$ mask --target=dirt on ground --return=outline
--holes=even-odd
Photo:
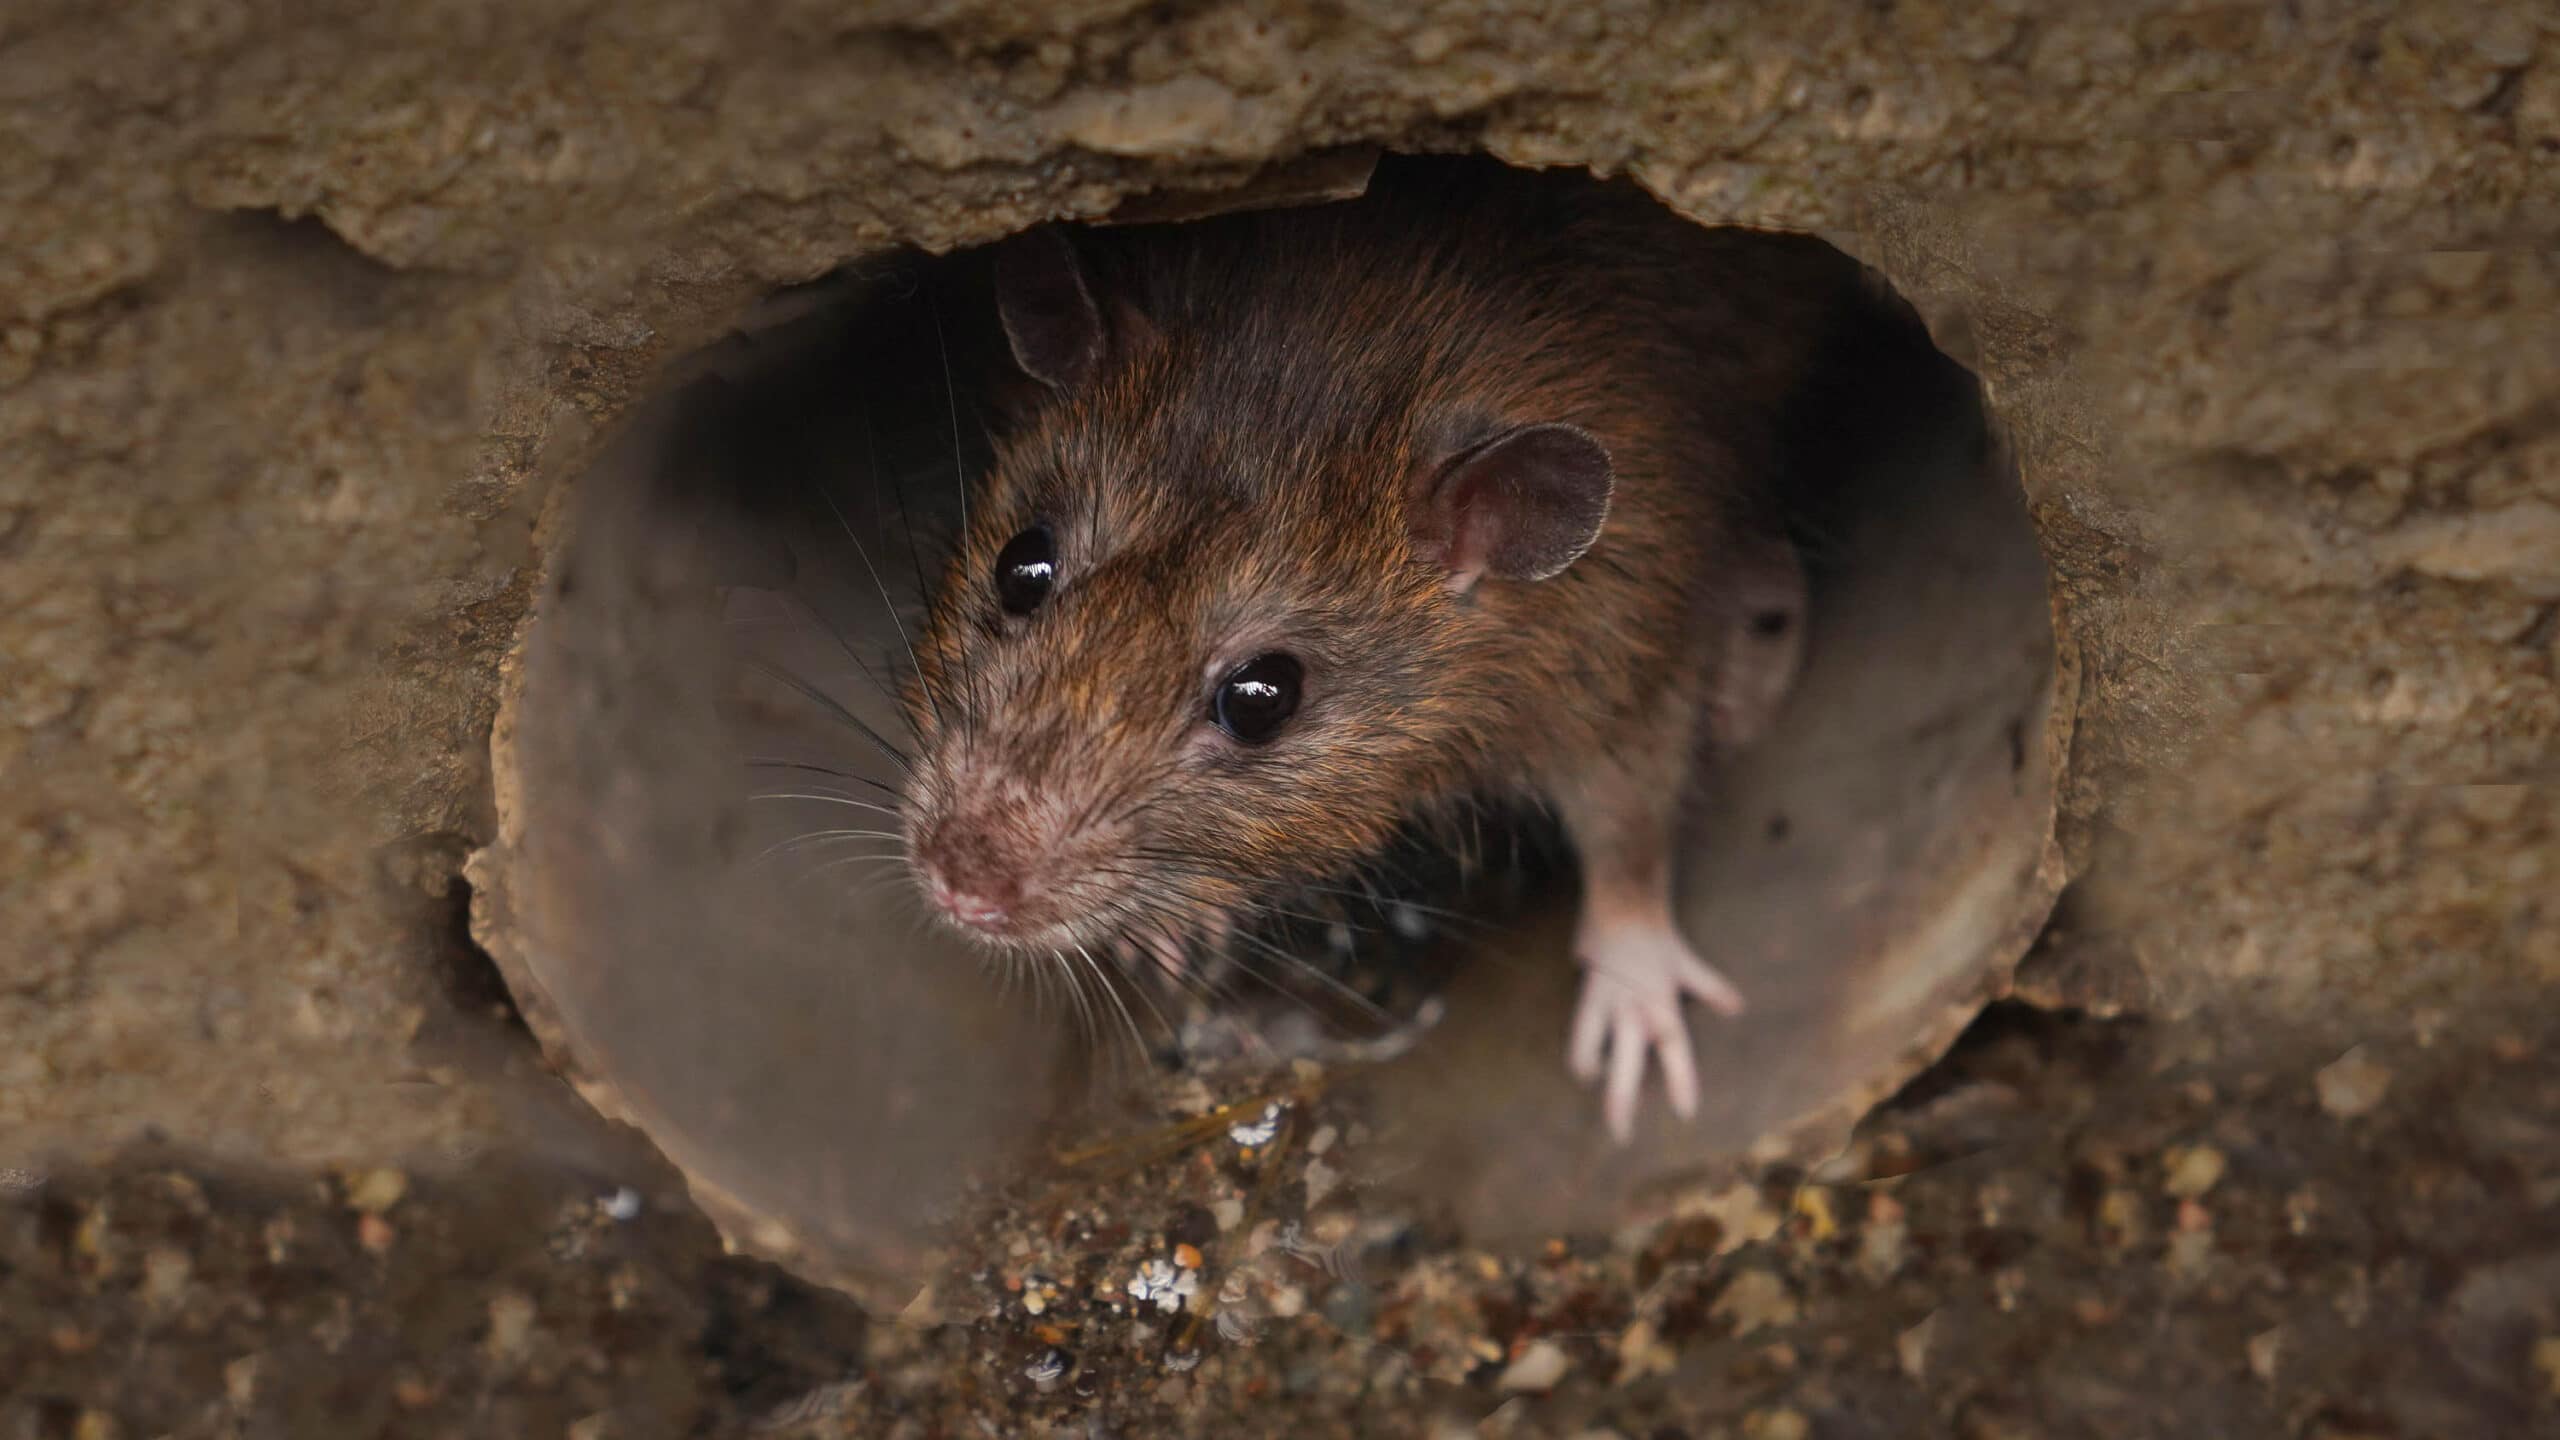
[[[381,1168],[288,1182],[244,1175],[170,1145],[136,1147],[108,1167],[17,1179],[0,1205],[0,1363],[13,1378],[4,1422],[25,1436],[562,1436],[1359,1435],[1718,1437],[2519,1436],[2560,1432],[2560,1038],[2549,1008],[2521,1009],[2478,1048],[2418,1028],[2351,1049],[2315,1071],[2270,1070],[2187,1045],[2155,1026],[2004,1005],[1871,1122],[1840,1166],[1685,1196],[1671,1220],[1500,1255],[1342,1188],[1365,1131],[1324,1103],[1236,1107],[1014,1186],[983,1230],[959,1238],[960,1281],[932,1299],[933,1321],[881,1316],[722,1247],[662,1170],[603,1175],[504,1161],[431,1182]]]

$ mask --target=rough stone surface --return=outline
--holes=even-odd
[[[891,244],[960,245],[1161,184],[1228,184],[1266,158],[1330,143],[1404,139],[1633,172],[1696,217],[1817,229],[1884,269],[1985,378],[2016,435],[2083,676],[2064,837],[2089,879],[2023,982],[2040,999],[2174,1018],[2190,1064],[2303,1075],[2369,1036],[2423,1037],[2448,1095],[2510,1083],[2481,1125],[2547,1126],[2549,1090],[2462,1066],[2560,986],[2560,325],[2560,33],[2530,7],[2458,4],[1726,7],[1445,3],[764,6],[719,18],[678,3],[96,6],[41,0],[0,15],[0,971],[0,1162],[27,1172],[102,1159],[147,1127],[266,1171],[390,1163],[448,1170],[494,1144],[604,1156],[538,1077],[478,1058],[510,1051],[447,945],[454,864],[488,825],[485,739],[550,487],[659,368],[773,288]],[[2304,1434],[2475,1433],[2489,1380],[2460,1367],[2368,1413],[2289,1391],[2282,1422]],[[1990,1436],[2063,1412],[2126,1428],[2161,1387],[2052,1373],[2052,1392],[1975,1396],[1946,1417]],[[2287,1272],[2348,1316],[2415,1317],[2431,1290],[2367,1237],[2372,1274],[2317,1256]],[[2507,1379],[2551,1325],[2492,1276],[2470,1320],[2425,1331]],[[2547,1193],[2548,1177],[2445,1163],[2483,1222]],[[2032,1260],[1979,1241],[1986,1304],[2047,1307]],[[2276,1376],[2336,1338],[2326,1322],[2249,1332]],[[163,1304],[209,1293],[225,1271],[133,1260]],[[112,1402],[69,1367],[47,1425]],[[1764,1386],[1680,1414],[1734,1434]],[[162,1378],[256,1393],[267,1366]],[[2194,1286],[2228,1284],[2209,1243],[2187,1242]],[[564,1305],[534,1279],[533,1354]],[[1765,1362],[1819,1389],[1822,1350]],[[2355,1186],[2396,1183],[2403,1157],[2378,1151]],[[2161,1222],[2187,1235],[2228,1230],[2182,1209]],[[2096,1299],[2091,1328],[2135,1322]]]

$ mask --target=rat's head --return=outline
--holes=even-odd
[[[904,805],[913,871],[937,913],[980,938],[1023,951],[1186,940],[1291,884],[1334,874],[1378,848],[1417,804],[1476,782],[1486,739],[1500,733],[1517,686],[1492,668],[1477,583],[1539,580],[1566,568],[1596,538],[1611,492],[1608,458],[1595,439],[1568,426],[1429,414],[1395,389],[1401,368],[1347,365],[1302,334],[1289,337],[1287,362],[1193,330],[1196,315],[1150,315],[1135,296],[1102,294],[1066,238],[1045,230],[1017,240],[997,264],[999,310],[1016,359],[1045,395],[971,497],[967,526],[925,626],[909,708],[923,742]]]

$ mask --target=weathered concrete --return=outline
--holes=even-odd
[[[772,288],[893,243],[956,246],[1164,182],[1224,183],[1268,156],[1335,142],[1406,138],[1632,171],[1698,218],[1818,228],[1885,270],[1988,381],[2016,435],[2085,683],[2063,837],[2092,880],[2032,991],[2186,1017],[2198,1041],[2282,1064],[2382,1031],[2463,1046],[2560,981],[2559,780],[2560,312],[2560,35],[2527,6],[2459,5],[1965,7],[1566,5],[1546,19],[1476,3],[1196,6],[785,5],[715,22],[689,4],[87,7],[64,0],[0,17],[0,1016],[0,1165],[109,1148],[147,1124],[236,1158],[291,1167],[481,1147],[515,1123],[479,1067],[438,1064],[476,1034],[444,996],[426,914],[490,819],[484,742],[547,491],[656,370]]]

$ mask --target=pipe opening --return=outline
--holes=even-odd
[[[476,870],[520,1004],[604,1110],[638,1124],[678,1164],[734,1238],[841,1284],[906,1272],[973,1182],[1178,1114],[1324,1077],[1324,1098],[1379,1137],[1361,1183],[1448,1210],[1484,1235],[1604,1222],[1683,1178],[1821,1154],[1927,1061],[2002,984],[2053,900],[2054,648],[2041,552],[1978,385],[1871,271],[1803,237],[1720,232],[1720,245],[1792,256],[1785,272],[1848,297],[1759,414],[1804,592],[1735,610],[1738,649],[1801,645],[1802,662],[1745,739],[1699,773],[1672,848],[1682,930],[1750,999],[1737,1019],[1688,1009],[1701,1095],[1693,1118],[1672,1116],[1652,1076],[1633,1143],[1613,1144],[1565,1056],[1576,996],[1577,852],[1552,815],[1501,803],[1404,825],[1350,866],[1262,895],[1221,945],[1194,936],[1179,976],[1142,942],[1115,952],[1072,938],[1045,956],[997,964],[923,893],[907,823],[938,705],[911,689],[920,648],[940,643],[931,603],[1004,443],[1048,405],[996,303],[998,250],[877,258],[797,293],[686,367],[579,482],[500,740],[507,838]],[[1107,515],[1054,521],[1062,575]],[[1224,874],[1220,856],[1141,848],[1145,864]],[[1058,713],[1126,713],[1056,676]],[[1380,166],[1371,196],[1449,162],[1408,158]],[[1302,435],[1235,435],[1233,445],[1296,453]],[[997,634],[1016,596],[1003,595],[968,622]],[[1376,702],[1309,681],[1308,706]],[[1330,678],[1354,662],[1318,654],[1309,668]]]

